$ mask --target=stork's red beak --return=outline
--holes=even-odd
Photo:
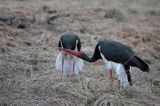
[[[61,50],[69,54],[73,55],[77,57],[82,58],[82,57],[84,53],[80,51],[75,51],[68,49],[62,48],[58,48]]]

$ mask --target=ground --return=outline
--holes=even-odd
[[[0,106],[8,106],[12,105],[17,106],[82,106],[135,106],[139,105],[146,106],[160,106],[160,35],[160,0],[0,0]],[[55,69],[55,60],[58,53],[57,43],[62,33],[74,33],[80,36],[82,44],[82,50],[87,52],[88,54],[92,55],[95,46],[98,41],[104,39],[113,40],[127,45],[131,47],[139,57],[140,57],[150,66],[150,73],[145,73],[136,68],[132,68],[131,74],[133,81],[133,86],[130,86],[125,89],[120,89],[116,86],[110,87],[108,85],[108,78],[107,73],[101,60],[94,63],[85,62],[84,73],[73,78],[64,78],[61,82],[61,72]]]

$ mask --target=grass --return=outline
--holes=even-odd
[[[143,1],[116,0],[112,1],[106,0],[93,1],[89,0],[88,1],[82,0],[69,0],[65,1],[53,0],[41,1],[37,2],[33,0],[31,1],[18,1],[1,1],[0,8],[1,9],[0,14],[0,30],[0,100],[0,106],[17,105],[32,106],[36,105],[45,106],[92,106],[129,105],[133,106],[142,105],[153,105],[157,106],[160,104],[159,97],[159,65],[158,50],[159,48],[158,43],[160,39],[159,34],[159,11],[158,0],[150,1]],[[92,64],[85,62],[84,72],[82,75],[72,78],[65,77],[61,82],[61,75],[60,71],[56,70],[54,64],[57,55],[58,53],[57,46],[61,33],[72,32],[78,34],[80,37],[82,42],[82,48],[86,53],[90,55],[94,52],[94,48],[98,40],[106,39],[113,40],[129,45],[137,54],[137,55],[146,60],[150,63],[150,72],[148,76],[146,74],[135,68],[131,71],[133,82],[133,86],[122,90],[116,86],[110,87],[107,85],[108,77],[103,64],[99,61]],[[46,23],[49,18],[50,23]],[[22,19],[24,23],[21,24]]]
[[[124,20],[124,18],[123,13],[119,10],[115,8],[107,10],[106,11],[105,16],[103,17],[107,18],[111,18],[117,20],[115,21],[120,21]]]

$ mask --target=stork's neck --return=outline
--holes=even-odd
[[[81,57],[81,58],[86,61],[91,62],[95,62],[97,60],[99,59],[96,59],[94,55],[91,57],[90,57],[85,54]]]
[[[94,62],[98,60],[99,59],[101,59],[100,53],[98,49],[97,50],[97,46],[95,50],[95,51],[92,57],[87,56],[85,53],[81,56],[82,59],[87,61],[90,62]]]
[[[83,52],[81,51],[74,51],[67,49],[63,48],[59,48],[62,50],[66,52],[67,53],[71,54],[84,60],[90,62],[94,62],[99,59],[101,59],[100,53],[98,49],[97,50],[97,45],[93,56],[91,57],[90,57]]]

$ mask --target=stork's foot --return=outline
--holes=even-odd
[[[63,79],[63,71],[61,74],[61,82]]]
[[[84,73],[80,71],[79,74],[80,75],[82,75]]]
[[[71,78],[74,78],[75,74],[73,72],[71,75]]]
[[[113,79],[109,79],[109,86],[113,86],[114,80]]]
[[[109,86],[120,86],[120,81],[118,80],[113,79],[109,79],[109,83],[108,81]]]
[[[61,81],[63,81],[63,77],[61,75]]]
[[[120,80],[114,80],[114,85],[116,86],[120,86]]]
[[[70,77],[69,73],[68,75],[67,73],[66,77]]]

